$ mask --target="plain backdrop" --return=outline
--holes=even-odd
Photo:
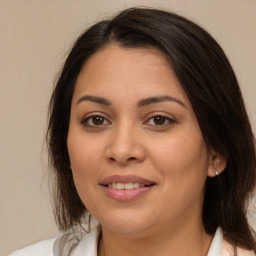
[[[48,189],[47,176],[47,155],[44,146],[44,139],[47,123],[47,107],[52,90],[55,76],[72,43],[82,30],[105,17],[109,17],[114,13],[130,6],[146,6],[164,8],[185,16],[200,24],[214,36],[226,52],[231,62],[239,80],[253,127],[256,132],[256,104],[255,100],[256,92],[256,0],[147,0],[135,1],[127,0],[0,0],[0,144],[0,256],[5,255],[15,249],[22,247],[40,240],[50,238],[58,235],[58,231],[54,223]]]

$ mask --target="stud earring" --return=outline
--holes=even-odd
[[[213,170],[216,176],[220,175],[219,174],[216,168],[213,168]]]

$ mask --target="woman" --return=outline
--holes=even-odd
[[[56,178],[55,195],[55,215],[59,229],[65,233],[57,239],[43,242],[17,252],[12,255],[54,255],[86,255],[112,256],[119,255],[200,255],[204,256],[231,255],[255,255],[256,243],[246,217],[248,199],[255,187],[255,148],[254,139],[237,80],[230,64],[221,48],[209,34],[197,25],[180,16],[160,10],[134,8],[123,11],[111,20],[99,22],[81,35],[75,43],[63,67],[50,103],[50,118],[48,130],[48,138],[51,161]],[[101,223],[86,235],[79,231],[84,224],[90,222],[91,214]]]

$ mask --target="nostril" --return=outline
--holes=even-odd
[[[126,160],[136,160],[136,157],[130,157]],[[110,159],[109,157],[110,161],[116,161],[114,157],[110,157]]]
[[[131,157],[124,159],[117,159],[114,157],[109,157],[109,161],[112,162],[119,162],[123,164],[124,164],[131,161],[135,161],[138,159],[135,157]]]
[[[112,157],[110,157],[109,159],[110,161],[114,161],[116,160]]]

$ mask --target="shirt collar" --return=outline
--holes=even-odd
[[[220,256],[221,254],[222,249],[223,233],[222,229],[219,227],[218,227],[213,238],[210,248],[208,252],[207,256]]]
[[[97,256],[98,239],[100,234],[101,234],[101,226],[99,225],[95,228],[89,233],[81,240],[76,248],[72,254],[72,256],[80,256],[84,255],[89,256]]]

